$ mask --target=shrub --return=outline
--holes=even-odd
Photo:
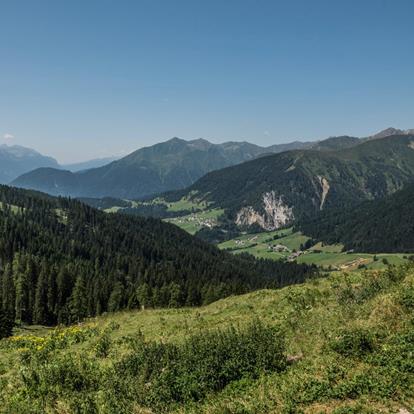
[[[368,353],[370,353],[375,349],[376,343],[376,337],[373,333],[368,330],[360,329],[355,329],[353,330],[343,331],[340,335],[331,342],[331,348],[335,351],[345,356],[349,356],[360,357]]]
[[[246,378],[256,378],[265,373],[284,370],[286,366],[286,360],[284,354],[284,342],[279,332],[256,322],[243,329],[233,327],[222,331],[215,331],[193,335],[179,345],[151,342],[137,341],[133,346],[133,352],[116,366],[116,370],[120,375],[129,376],[126,382],[133,380],[139,387],[139,402],[152,408],[166,407],[170,404],[201,400],[209,393],[219,391],[234,381]]]
[[[407,310],[411,310],[414,309],[414,286],[412,285],[402,290],[399,297],[399,301],[402,306]]]
[[[106,332],[104,332],[97,341],[94,348],[96,356],[100,358],[104,358],[108,356],[110,350],[111,344],[111,340],[109,334]]]

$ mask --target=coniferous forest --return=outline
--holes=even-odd
[[[311,237],[329,244],[340,243],[344,245],[345,250],[354,250],[360,252],[378,253],[383,252],[399,252],[414,253],[414,184],[410,183],[401,190],[381,199],[365,202],[353,207],[320,212],[314,219],[306,220],[297,223],[296,228]]]
[[[2,186],[0,190],[0,231],[3,236],[0,240],[0,301],[3,321],[1,325],[6,334],[10,320],[30,324],[74,323],[86,317],[119,310],[147,307],[175,307],[205,304],[232,294],[238,294],[265,287],[276,287],[301,282],[316,271],[312,266],[254,259],[249,255],[234,256],[191,236],[174,226],[155,219],[103,213],[78,201],[65,198],[55,198],[39,193]]]

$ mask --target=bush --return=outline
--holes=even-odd
[[[135,342],[133,346],[133,353],[116,366],[117,373],[126,377],[125,382],[135,381],[139,388],[139,403],[154,408],[166,407],[170,404],[201,400],[209,393],[219,391],[234,381],[246,378],[256,378],[265,373],[284,370],[286,366],[286,359],[284,355],[284,342],[279,332],[257,322],[243,329],[233,327],[223,331],[214,331],[207,333],[202,333],[192,336],[179,345],[139,341]]]
[[[331,342],[331,348],[335,351],[342,355],[347,356],[361,357],[366,354],[374,351],[376,344],[376,336],[371,332],[367,330],[361,329],[355,329],[353,330],[343,331],[338,337]]]
[[[399,301],[402,306],[407,310],[411,310],[414,309],[414,286],[412,285],[402,290],[399,297]]]

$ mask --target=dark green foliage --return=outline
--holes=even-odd
[[[414,184],[409,184],[402,190],[380,200],[365,202],[353,208],[321,212],[314,220],[305,220],[298,224],[297,228],[306,234],[314,238],[330,244],[335,243],[343,243],[346,250],[350,249],[366,252],[414,252]]]
[[[128,344],[129,351],[121,360],[105,367],[87,355],[82,358],[77,358],[68,353],[60,353],[52,350],[45,354],[35,352],[23,361],[22,379],[23,384],[15,401],[19,401],[20,397],[32,399],[34,404],[38,404],[39,413],[56,404],[62,397],[69,401],[74,412],[85,413],[109,412],[130,413],[133,405],[148,407],[158,412],[168,412],[173,407],[184,403],[203,400],[210,394],[222,390],[230,384],[243,379],[256,379],[263,374],[283,371],[286,367],[284,338],[277,330],[256,322],[244,328],[231,327],[224,330],[205,332],[194,334],[178,344],[145,341],[143,337],[125,338],[122,341]],[[95,346],[95,353],[100,358],[107,357],[111,343],[105,331]]]
[[[203,399],[208,393],[220,391],[229,383],[244,378],[256,378],[262,374],[270,372],[283,370],[286,365],[284,354],[284,345],[280,333],[259,323],[255,323],[242,330],[234,327],[224,331],[216,331],[198,334],[190,337],[181,345],[139,342],[134,344],[134,352],[123,360],[116,368],[118,375],[122,373],[133,381],[148,384],[145,391],[142,395],[142,403],[154,407]]]
[[[5,338],[11,335],[13,329],[14,323],[11,315],[4,311],[4,310],[0,309],[0,339]]]
[[[357,357],[373,351],[376,344],[376,340],[375,336],[371,331],[362,329],[356,329],[351,331],[344,331],[340,333],[340,335],[331,342],[331,348],[335,351],[343,355],[348,356],[355,356]]]
[[[414,288],[413,284],[402,291],[400,294],[399,300],[402,305],[408,310],[414,310]]]
[[[0,253],[0,307],[12,315],[18,322],[46,324],[77,322],[85,317],[127,308],[196,305],[207,303],[229,295],[243,293],[262,287],[275,287],[303,281],[314,273],[314,267],[256,259],[249,255],[233,256],[195,238],[173,225],[164,223],[159,220],[103,213],[75,200],[60,198],[56,199],[37,193],[5,187],[0,187]]]

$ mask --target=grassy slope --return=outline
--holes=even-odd
[[[337,414],[354,413],[395,413],[401,408],[414,409],[414,390],[412,372],[406,379],[403,385],[395,385],[390,396],[382,388],[392,387],[391,368],[383,373],[362,357],[341,355],[329,346],[343,330],[365,329],[369,332],[381,331],[386,339],[401,332],[413,334],[412,308],[406,308],[401,303],[401,298],[410,289],[414,293],[414,271],[411,267],[404,275],[404,280],[395,283],[386,278],[384,273],[372,273],[332,274],[327,278],[275,291],[266,290],[222,300],[205,307],[193,309],[149,310],[114,314],[92,320],[80,327],[67,329],[63,334],[69,337],[78,335],[77,331],[88,332],[79,340],[70,342],[62,350],[53,352],[47,363],[53,364],[60,353],[70,353],[77,361],[90,356],[103,367],[108,367],[130,351],[122,340],[126,336],[133,337],[142,331],[146,339],[167,342],[179,342],[193,333],[213,329],[220,329],[231,324],[243,325],[254,319],[259,319],[270,325],[280,327],[287,337],[287,355],[303,355],[301,359],[281,374],[265,375],[256,381],[242,380],[201,402],[179,407],[172,411],[179,413],[304,413],[311,414],[333,413]],[[26,351],[19,349],[28,345],[20,335],[13,340],[0,342],[0,412],[18,413],[16,404],[13,412],[6,410],[24,395],[19,371],[22,367],[20,360]],[[97,358],[94,350],[104,328],[110,333],[111,348],[107,358]],[[367,293],[364,300],[342,300],[350,289]],[[20,331],[19,335],[35,334],[48,337],[50,331],[36,326],[29,331]],[[336,387],[345,390],[342,398],[333,398],[326,395],[328,390]],[[51,412],[68,413],[65,403],[67,396],[60,396],[56,411]],[[393,347],[382,338],[377,352],[387,353]],[[135,406],[133,413],[151,412]],[[365,379],[373,391],[366,391]],[[377,281],[382,281],[372,294],[372,286],[378,286]]]
[[[323,245],[318,243],[296,259],[297,263],[312,263],[323,268],[327,268],[331,266],[349,270],[355,269],[361,264],[373,269],[386,268],[382,260],[386,259],[388,263],[398,265],[406,262],[406,254],[383,254],[349,253],[341,252],[343,246],[339,245]],[[262,258],[279,259],[289,256],[290,252],[275,252],[269,249],[269,245],[274,246],[279,244],[285,246],[291,250],[299,250],[301,244],[305,243],[309,238],[298,232],[293,233],[291,228],[288,229],[254,234],[247,234],[219,244],[219,247],[223,249],[234,249],[233,252],[238,253],[246,252]],[[283,236],[273,240],[276,235]],[[374,261],[374,255],[378,259]]]
[[[198,231],[207,226],[216,226],[218,217],[223,214],[224,210],[220,209],[213,209],[199,212],[176,218],[166,219],[164,220],[176,225],[189,233],[194,235]]]

